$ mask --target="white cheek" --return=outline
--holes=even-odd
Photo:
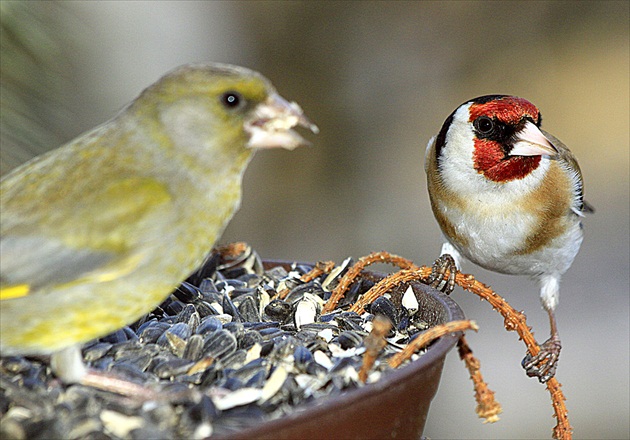
[[[455,112],[451,126],[446,136],[446,145],[442,153],[443,157],[440,163],[440,172],[446,187],[465,198],[478,203],[490,205],[514,203],[528,193],[538,188],[550,165],[550,160],[544,157],[538,167],[530,174],[524,178],[501,183],[491,181],[475,169],[473,157],[475,136],[472,125],[468,120],[470,103],[461,107]]]
[[[440,161],[440,172],[445,184],[448,188],[452,189],[463,195],[478,192],[483,189],[485,178],[474,169],[473,157],[474,143],[474,133],[471,125],[468,121],[470,103],[459,108],[455,113],[445,139],[446,144],[442,150],[442,157]]]
[[[442,151],[442,159],[440,163],[440,172],[446,187],[467,200],[485,203],[491,201],[497,191],[505,192],[505,183],[501,184],[490,180],[476,170],[473,157],[475,135],[472,124],[468,121],[470,103],[461,107],[455,112],[452,122],[445,139],[446,144]]]

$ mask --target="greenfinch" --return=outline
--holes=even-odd
[[[317,133],[317,127],[309,122],[298,105],[284,100],[264,76],[245,68],[218,63],[180,66],[146,89],[114,118],[61,147],[29,161],[5,176],[0,183],[0,354],[5,355],[50,354],[52,371],[65,383],[81,382],[87,371],[80,354],[80,344],[130,324],[159,304],[201,264],[239,206],[243,173],[255,149],[278,147],[292,149],[307,142],[291,128],[300,125]]]

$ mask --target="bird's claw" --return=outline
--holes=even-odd
[[[431,273],[425,283],[443,292],[448,295],[454,290],[455,283],[455,279],[457,272],[457,267],[453,257],[449,254],[444,254],[434,261]]]
[[[558,361],[561,349],[561,344],[560,340],[557,336],[553,336],[540,346],[540,351],[536,356],[532,356],[529,352],[522,361],[522,365],[529,377],[538,377],[539,383],[546,383],[547,381],[555,376]]]

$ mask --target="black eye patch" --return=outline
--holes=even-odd
[[[517,127],[510,125],[504,123],[495,118],[490,118],[486,116],[481,116],[473,121],[473,127],[477,138],[490,140],[498,142],[506,147],[510,144],[511,139],[517,131]]]

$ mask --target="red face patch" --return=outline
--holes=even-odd
[[[537,168],[541,160],[541,156],[510,156],[506,157],[500,145],[494,141],[482,139],[475,139],[475,148],[473,154],[473,158],[475,169],[489,179],[495,182],[504,182],[521,179]]]
[[[508,156],[505,149],[500,142],[489,139],[482,139],[475,137],[474,141],[475,145],[473,156],[474,165],[475,169],[489,179],[496,182],[504,182],[521,179],[537,168],[541,160],[541,156]],[[479,117],[484,116],[498,120],[508,125],[516,125],[524,118],[528,117],[535,121],[539,120],[539,111],[533,104],[526,100],[518,97],[507,96],[500,99],[493,100],[483,103],[473,103],[470,107],[469,111],[471,123]]]
[[[523,118],[529,116],[533,121],[537,122],[539,117],[539,112],[536,106],[524,99],[507,95],[505,98],[489,101],[481,104],[473,103],[469,110],[470,117],[469,123],[481,116],[486,116],[490,118],[496,118],[501,121],[508,124],[516,124]]]

